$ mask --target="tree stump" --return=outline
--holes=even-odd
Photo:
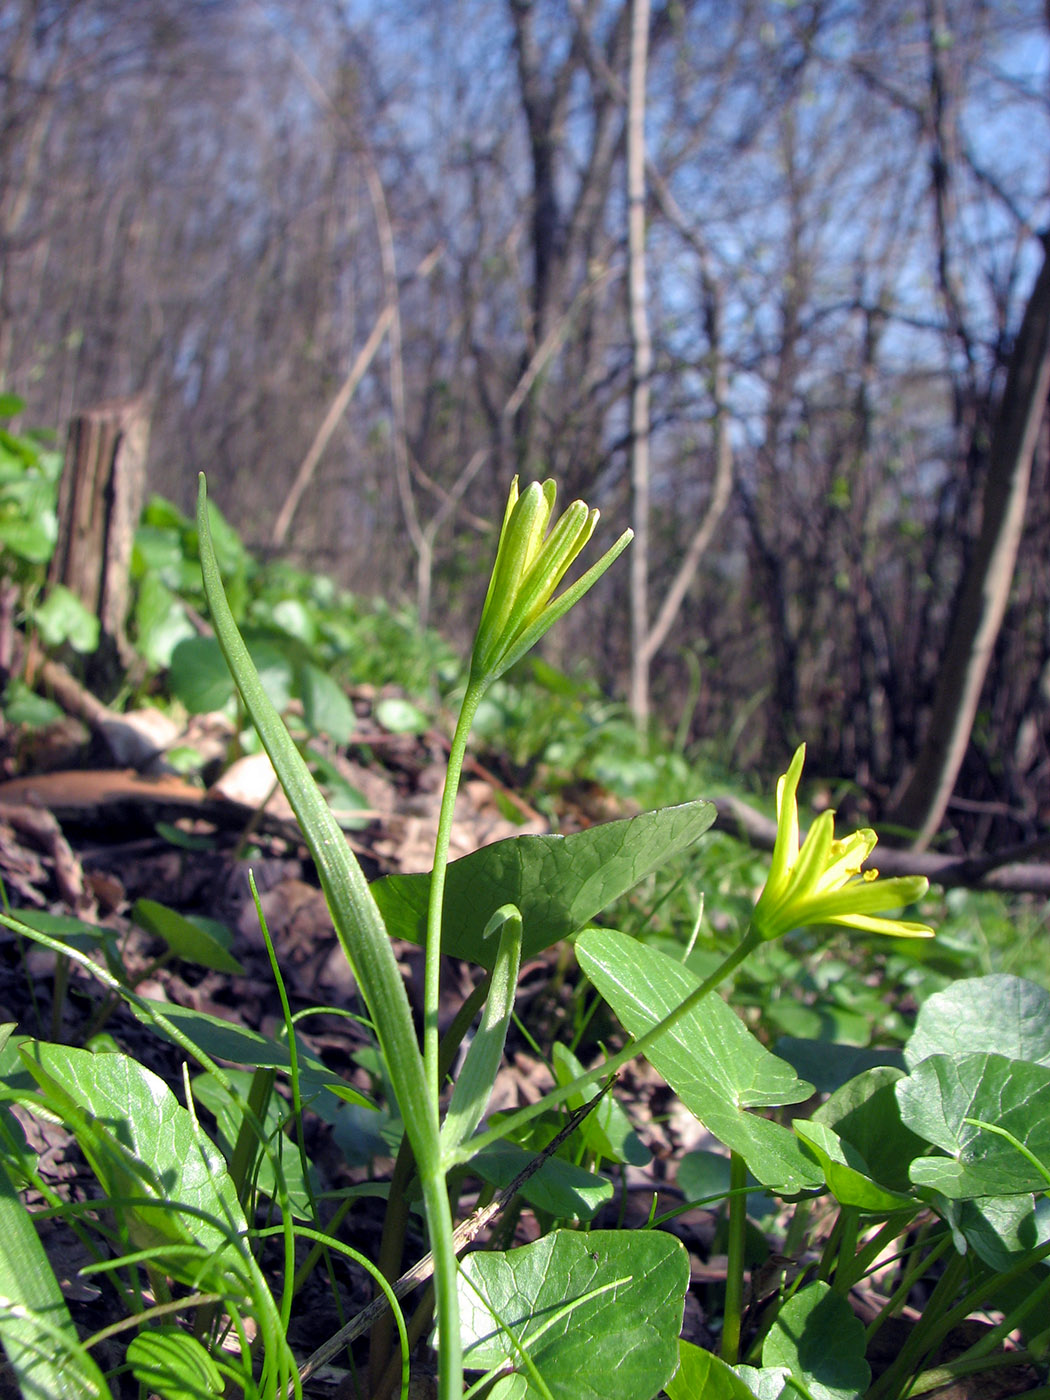
[[[75,417],[70,424],[58,501],[59,535],[47,582],[64,584],[99,618],[101,634],[98,652],[87,660],[87,677],[92,687],[106,690],[117,683],[132,658],[126,634],[129,591],[129,569],[135,531],[143,503],[150,420],[147,401],[142,397],[104,403]]]

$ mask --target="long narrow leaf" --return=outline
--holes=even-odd
[[[4,1169],[0,1165],[0,1338],[25,1400],[109,1400],[111,1394],[100,1371],[80,1343],[64,1299],[31,1218],[18,1197]]]
[[[200,480],[197,515],[204,586],[218,642],[252,720],[298,820],[319,874],[338,936],[374,1022],[413,1147],[421,1159],[437,1151],[437,1121],[426,1087],[407,996],[384,923],[359,865],[307,767],[264,690],[227,603],[210,534],[203,474]]]

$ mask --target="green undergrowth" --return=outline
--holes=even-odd
[[[226,709],[270,756],[309,849],[358,995],[335,1013],[356,1017],[371,1087],[365,1094],[310,1050],[310,1020],[334,1008],[292,999],[257,896],[256,909],[282,1014],[269,1034],[146,994],[169,961],[235,978],[243,970],[229,929],[144,898],[130,916],[160,949],[153,967],[132,974],[116,930],[5,906],[0,920],[24,955],[48,950],[53,984],[0,1033],[0,1338],[8,1363],[0,1384],[32,1400],[329,1394],[332,1365],[345,1394],[510,1400],[904,1400],[989,1371],[1013,1370],[1033,1394],[1049,1394],[1050,992],[1017,972],[1037,959],[1039,911],[1022,934],[999,902],[958,895],[930,899],[924,878],[862,876],[875,833],[835,834],[831,811],[798,824],[804,747],[779,781],[774,852],[759,855],[716,831],[704,771],[673,743],[640,745],[621,708],[528,654],[628,544],[623,536],[566,587],[598,521],[581,501],[555,519],[553,482],[512,489],[468,667],[385,604],[367,608],[310,575],[254,561],[207,499],[202,480],[195,520],[153,500],[136,542],[134,634],[146,669],[128,688],[187,710]],[[432,870],[367,881],[320,785],[314,735],[352,743],[356,721],[345,687],[369,681],[395,727],[438,725],[453,733]],[[582,782],[622,802],[621,813],[565,834],[512,836],[454,862],[447,859],[458,779],[472,730],[556,817]],[[306,1358],[291,1345],[292,1321],[349,1266],[370,1279],[376,1302]],[[654,1145],[645,1109],[657,1101],[704,1141],[653,1176],[649,1218],[625,1228],[629,1185],[649,1169]],[[35,443],[8,434],[6,466],[8,526],[45,497],[51,470]],[[42,565],[8,528],[23,627],[45,637]],[[491,1103],[508,1052],[543,1063],[549,1087],[524,1103]],[[683,1211],[707,1211],[710,1266],[699,1280],[672,1222]],[[84,1162],[74,1190],[50,1169],[48,1132],[68,1134]],[[355,1173],[326,1191],[314,1149],[326,1141]],[[79,1287],[107,1298],[104,1323],[67,1296],[74,1243]],[[423,978],[412,1006],[398,957],[409,943],[422,947]],[[523,967],[546,969],[553,996],[518,999]],[[680,1336],[690,1289],[706,1325],[704,1348]],[[458,1006],[443,966],[449,956],[471,969]],[[75,975],[81,1019],[61,1014]],[[169,1084],[145,1062],[179,1065]],[[644,1092],[630,1066],[649,1062]]]

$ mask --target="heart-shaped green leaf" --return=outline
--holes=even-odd
[[[893,1192],[908,1193],[911,1186],[908,1169],[911,1160],[928,1152],[928,1143],[904,1125],[894,1087],[903,1077],[903,1070],[886,1066],[873,1068],[851,1080],[834,1093],[813,1115],[813,1121],[830,1126],[840,1139],[858,1152],[866,1165],[866,1174],[881,1186]]]
[[[808,1099],[812,1087],[796,1077],[790,1066],[768,1052],[715,992],[650,1047],[645,1055],[676,1092],[686,1106],[722,1143],[741,1154],[758,1182],[788,1195],[822,1183],[822,1176],[790,1131],[778,1124],[746,1112],[748,1108],[784,1105]],[[575,941],[581,967],[633,1037],[639,1038],[680,1005],[700,984],[700,979],[681,963],[622,934],[590,928]]]
[[[1050,1067],[1001,1055],[977,1052],[963,1055],[934,1054],[922,1060],[895,1088],[904,1122],[918,1134],[950,1155],[946,1157],[921,1157],[911,1163],[910,1176],[915,1184],[931,1187],[952,1198],[1000,1196],[1046,1190],[1050,1158]],[[1011,1141],[966,1119],[981,1121],[1010,1134],[1042,1164],[1041,1172]]]
[[[732,1368],[711,1353],[684,1340],[679,1340],[679,1367],[674,1376],[664,1387],[668,1400],[718,1400],[753,1400],[753,1393]]]
[[[982,1050],[1015,1059],[1050,1065],[1050,992],[1030,981],[1003,974],[959,981],[929,998],[920,1009],[915,1029],[904,1051],[907,1064],[912,1067],[933,1054],[966,1054]]]
[[[523,960],[582,928],[601,910],[696,841],[715,819],[713,804],[699,801],[662,809],[568,835],[523,836],[497,842],[448,865],[442,931],[443,951],[491,968],[496,949],[483,936],[489,918],[502,904],[515,904],[521,912],[523,924]],[[430,881],[429,874],[385,876],[371,886],[391,936],[419,943],[424,939]]]
[[[575,1218],[585,1221],[592,1219],[599,1209],[614,1197],[613,1181],[552,1155],[521,1187],[520,1194],[534,1208],[563,1221]],[[471,1169],[488,1182],[501,1189],[506,1188],[536,1155],[507,1142],[500,1142],[483,1149],[471,1159]]]
[[[168,1257],[165,1266],[176,1277],[196,1282],[230,1259],[231,1238],[247,1227],[223,1158],[160,1078],[123,1053],[99,1053],[30,1040],[20,1046],[20,1055],[40,1087],[46,1104],[66,1120],[105,1191],[126,1202],[119,1208],[134,1243],[141,1248],[194,1241],[202,1247],[199,1259],[191,1262],[182,1255]]]
[[[1050,1241],[1050,1198],[1044,1196],[1034,1199],[1030,1194],[942,1202],[942,1209],[957,1238],[960,1253],[966,1244],[995,1272],[1005,1273],[1015,1268],[1027,1254]]]
[[[784,1304],[763,1344],[762,1355],[763,1367],[785,1367],[812,1400],[854,1400],[866,1390],[871,1380],[870,1368],[865,1358],[865,1328],[845,1298],[832,1292],[827,1283],[815,1282],[802,1289]]]
[[[473,1253],[463,1261],[459,1286],[465,1366],[485,1371],[502,1366],[520,1373],[515,1393],[536,1400],[540,1398],[519,1351],[524,1349],[555,1400],[650,1400],[672,1376],[678,1364],[677,1342],[689,1274],[687,1254],[678,1240],[658,1231],[594,1231],[584,1234],[556,1230],[532,1244],[506,1253]]]

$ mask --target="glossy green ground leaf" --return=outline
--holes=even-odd
[[[519,1393],[530,1400],[539,1400],[539,1392],[530,1383],[519,1354],[504,1332],[505,1325],[528,1353],[555,1400],[652,1400],[679,1364],[677,1344],[689,1274],[688,1258],[682,1244],[671,1236],[657,1231],[555,1231],[530,1245],[504,1253],[473,1253],[463,1261],[460,1296],[466,1366],[485,1371],[502,1364],[518,1372],[526,1383]],[[567,1303],[605,1289],[566,1313]]]
[[[881,1186],[898,1193],[908,1193],[912,1187],[908,1171],[910,1161],[928,1152],[928,1144],[903,1123],[895,1086],[904,1077],[902,1070],[889,1067],[876,1067],[859,1075],[837,1090],[813,1115],[813,1121],[829,1126],[864,1159],[868,1175]]]
[[[856,1148],[839,1138],[832,1128],[821,1122],[796,1120],[793,1126],[796,1133],[814,1154],[822,1170],[829,1190],[840,1204],[853,1207],[864,1213],[886,1214],[916,1208],[915,1201],[905,1195],[887,1190],[877,1185],[865,1160]]]
[[[184,603],[155,573],[150,572],[140,582],[134,613],[136,650],[155,668],[170,667],[176,647],[197,635],[187,615]],[[225,692],[227,699],[231,693],[227,685]]]
[[[374,718],[384,728],[393,733],[412,734],[423,734],[429,727],[429,721],[424,713],[416,706],[402,697],[391,696],[379,700],[375,707]]]
[[[287,1045],[231,1021],[170,1003],[140,998],[143,1010],[132,1004],[131,1009],[141,1021],[154,1027],[163,1036],[165,1031],[149,1018],[148,1011],[153,1008],[168,1020],[208,1057],[254,1068],[273,1068],[289,1073],[291,1061]],[[324,1088],[344,1101],[368,1109],[375,1109],[369,1100],[341,1077],[299,1046],[298,1060],[301,1095],[306,1105]]]
[[[24,1207],[6,1173],[0,1165],[0,1340],[24,1400],[108,1400],[110,1393],[102,1375],[88,1353],[81,1346],[61,1290],[36,1231],[31,1214]]]
[[[57,647],[67,643],[77,652],[88,655],[98,648],[100,629],[98,615],[86,607],[76,594],[63,585],[57,584],[50,588],[45,602],[34,611],[33,618],[47,647]]]
[[[606,1160],[636,1166],[646,1166],[651,1160],[651,1154],[634,1131],[625,1111],[611,1094],[606,1094],[598,1105],[581,1123],[579,1131],[589,1151]],[[569,1084],[584,1073],[584,1066],[566,1046],[557,1042],[553,1047],[552,1058],[555,1077],[558,1085]],[[566,1107],[572,1110],[579,1108],[599,1092],[597,1086],[590,1086],[566,1101]]]
[[[920,1008],[914,1031],[905,1048],[905,1060],[910,1068],[933,1054],[962,1054],[985,1051],[1050,1066],[1050,992],[1029,981],[1003,973],[956,982],[928,999]]]
[[[710,1352],[683,1340],[679,1340],[679,1367],[673,1378],[665,1384],[664,1390],[669,1400],[753,1400],[752,1391],[731,1367]]]
[[[174,696],[192,713],[208,713],[223,708],[234,694],[234,682],[217,641],[213,638],[194,635],[178,642],[171,653],[169,682]]]
[[[137,1335],[128,1346],[126,1355],[135,1379],[162,1400],[206,1400],[207,1396],[224,1394],[224,1381],[221,1373],[204,1347],[195,1337],[174,1327],[153,1327]]]
[[[105,1191],[112,1196],[154,1199],[158,1204],[121,1206],[133,1242],[139,1248],[196,1241],[203,1247],[202,1265],[210,1254],[219,1265],[230,1256],[230,1237],[247,1227],[222,1156],[199,1130],[164,1081],[129,1056],[115,1053],[100,1054],[32,1040],[20,1046],[20,1054],[40,1088],[45,1102],[67,1122]],[[170,1264],[176,1277],[196,1277],[193,1264]],[[177,1213],[180,1204],[203,1214]]]
[[[946,1158],[925,1156],[911,1163],[910,1178],[918,1185],[931,1187],[952,1198],[1000,1196],[1046,1190],[1047,1180],[1007,1139],[962,1121],[966,1118],[978,1119],[1008,1131],[1050,1170],[1050,1067],[1000,1055],[977,1052],[963,1055],[934,1054],[923,1060],[895,1087],[905,1124],[950,1155]]]
[[[179,958],[209,969],[236,975],[243,975],[245,970],[216,934],[222,925],[204,926],[151,899],[139,898],[132,909],[132,920],[147,932],[163,940],[169,949]]]
[[[281,1096],[273,1093],[261,1121],[267,1139],[260,1145],[261,1159],[252,1178],[257,1190],[270,1199],[277,1197],[275,1159],[279,1160],[291,1211],[298,1219],[309,1220],[313,1216],[314,1201],[321,1188],[315,1179],[313,1200],[302,1167],[302,1160],[297,1143],[282,1130],[290,1113],[290,1106]],[[228,1077],[242,1097],[235,1101],[223,1086],[210,1074],[198,1076],[192,1083],[194,1098],[214,1115],[229,1160],[245,1117],[243,1105],[247,1101],[253,1077],[252,1071],[228,1071]]]
[[[698,801],[598,826],[567,836],[520,836],[492,844],[448,865],[441,946],[446,953],[490,967],[496,951],[482,935],[489,919],[500,905],[512,903],[521,911],[524,928],[523,960],[583,927],[606,906],[696,841],[715,819],[714,805]],[[430,880],[429,874],[387,876],[371,885],[391,935],[419,943],[424,937]]]
[[[614,1190],[612,1180],[588,1171],[557,1156],[552,1156],[520,1187],[520,1194],[533,1207],[561,1220],[577,1218],[583,1221],[589,1221],[602,1206],[613,1198]],[[505,1189],[536,1155],[510,1143],[500,1142],[483,1149],[471,1159],[470,1169],[499,1189]]]
[[[1050,1240],[1050,1198],[1016,1195],[955,1201],[946,1200],[942,1204],[943,1211],[957,1238],[972,1248],[977,1256],[997,1272],[1005,1273],[1020,1263],[1024,1256]]]
[[[748,1108],[785,1105],[808,1099],[812,1087],[797,1078],[790,1067],[767,1051],[715,991],[647,1051],[646,1056],[690,1110],[722,1143],[741,1154],[759,1183],[787,1194],[823,1184],[821,1172],[803,1152],[793,1133],[780,1125],[744,1111]],[[640,1037],[678,1006],[701,982],[682,964],[622,934],[592,928],[579,936],[575,948],[582,968],[632,1036]]]
[[[865,1328],[844,1297],[832,1292],[826,1283],[817,1282],[807,1285],[784,1304],[763,1344],[762,1355],[763,1367],[784,1367],[802,1384],[811,1400],[854,1400],[866,1390],[871,1380],[870,1368],[865,1358]]]
[[[790,1381],[790,1374],[785,1367],[755,1367],[742,1364],[733,1368],[736,1374],[743,1380],[749,1391],[758,1400],[780,1400],[781,1396],[789,1397],[789,1400],[798,1400],[803,1394]]]
[[[302,663],[299,672],[299,691],[303,706],[303,718],[313,734],[326,733],[334,743],[342,745],[348,742],[356,726],[356,720],[352,706],[346,693],[329,674],[311,663]]]

